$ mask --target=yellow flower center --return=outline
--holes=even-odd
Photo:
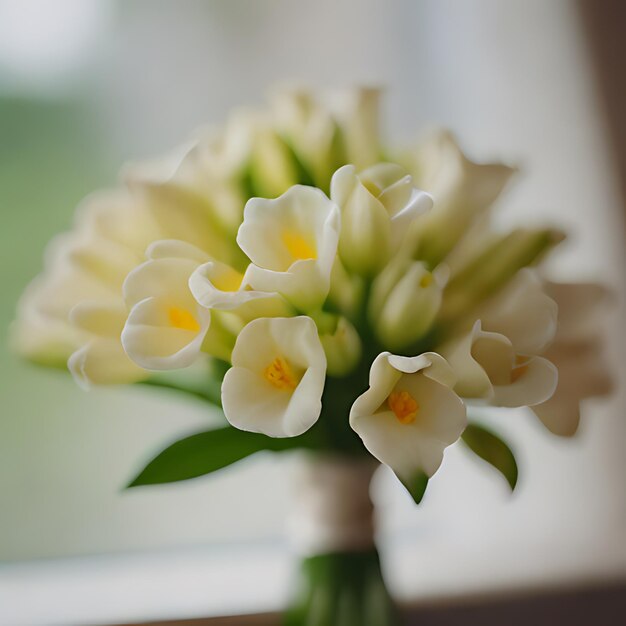
[[[296,388],[298,382],[294,374],[292,369],[287,360],[279,356],[274,359],[264,370],[264,377],[276,388],[285,390],[287,389],[291,390]]]
[[[289,253],[293,258],[298,260],[313,259],[317,258],[316,246],[306,239],[300,234],[291,230],[284,230],[282,237],[283,241]]]
[[[392,392],[387,399],[388,406],[393,412],[398,420],[403,424],[409,424],[413,423],[419,410],[419,406],[415,399],[406,391],[401,391],[399,392]]]
[[[425,288],[429,287],[432,284],[433,280],[433,276],[430,272],[426,272],[422,277],[420,281],[420,287]]]
[[[170,307],[168,311],[169,320],[172,326],[180,329],[198,332],[200,329],[200,325],[192,313],[185,309],[178,307]]]

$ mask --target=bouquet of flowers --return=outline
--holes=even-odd
[[[79,207],[73,229],[50,244],[44,271],[26,290],[12,331],[17,352],[40,364],[67,367],[80,386],[144,383],[192,394],[223,409],[224,426],[187,437],[166,447],[129,484],[135,486],[171,482],[208,474],[260,451],[306,450],[309,461],[302,473],[299,509],[293,528],[304,556],[297,598],[286,619],[290,624],[392,624],[396,614],[383,583],[374,542],[369,481],[378,462],[390,467],[416,503],[420,503],[430,479],[442,462],[445,448],[459,440],[502,474],[514,489],[518,467],[506,442],[474,419],[475,406],[528,407],[550,432],[567,437],[577,430],[580,399],[609,391],[595,324],[589,323],[607,295],[599,285],[549,283],[538,271],[539,264],[564,236],[552,228],[519,227],[502,233],[491,224],[491,208],[515,171],[500,163],[478,164],[468,160],[448,131],[437,131],[416,146],[397,150],[382,143],[378,126],[379,91],[359,88],[325,101],[304,89],[276,91],[266,110],[237,110],[222,128],[203,130],[175,156],[125,168],[119,188],[94,194]]]

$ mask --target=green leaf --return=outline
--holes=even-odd
[[[175,442],[160,453],[149,463],[127,487],[160,484],[181,481],[205,475],[223,468],[263,450],[282,451],[300,447],[313,447],[312,436],[307,433],[298,437],[288,438],[273,438],[260,434],[241,431],[229,426],[195,434]]]
[[[410,480],[404,480],[398,477],[413,499],[415,504],[419,504],[422,500],[429,481],[428,476],[422,472],[418,472],[412,476]]]
[[[462,436],[463,442],[469,447],[471,451],[491,465],[502,474],[507,481],[511,489],[514,490],[517,483],[518,475],[518,467],[514,456],[508,445],[498,436],[486,428],[475,423],[468,425]]]

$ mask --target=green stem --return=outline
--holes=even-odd
[[[297,592],[294,604],[286,613],[283,622],[285,626],[398,626],[400,622],[398,613],[385,585],[380,566],[378,552],[374,548],[361,552],[342,552],[320,555],[306,558],[301,562]]]

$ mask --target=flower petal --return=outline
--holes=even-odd
[[[143,368],[151,370],[163,370],[186,367],[192,364],[200,353],[203,341],[210,324],[210,311],[197,308],[198,314],[194,320],[198,326],[191,329],[172,325],[170,309],[172,302],[168,297],[149,297],[137,303],[131,310],[121,336],[125,351],[132,360]]]
[[[541,354],[553,339],[557,329],[557,319],[558,307],[556,302],[544,292],[543,283],[533,270],[526,268],[521,270],[506,288],[491,301],[479,315],[484,329],[488,331],[502,334],[510,340],[516,352],[524,354]]]
[[[326,359],[313,319],[301,316],[292,318],[260,318],[249,323],[239,335],[232,353],[232,367],[226,374],[222,388],[222,402],[225,415],[231,424],[240,429],[263,433],[273,437],[289,437],[301,434],[310,428],[318,419],[321,409],[321,397],[325,382]],[[276,375],[283,375],[283,379],[277,381],[267,373],[273,368]]]
[[[457,440],[465,427],[466,421],[464,404],[446,383],[453,383],[454,377],[444,359],[437,354],[427,353],[414,357],[404,357],[382,353],[375,360],[370,371],[370,388],[356,400],[350,412],[350,424],[362,439],[367,449],[378,459],[391,467],[406,485],[411,485],[422,472],[429,476],[433,475],[441,463],[444,448]],[[390,399],[394,391],[405,393],[414,402],[415,414],[410,420],[403,420],[396,414]]]
[[[300,309],[313,308],[320,305],[328,294],[331,271],[336,254],[339,232],[339,209],[319,189],[296,185],[274,200],[254,198],[247,202],[244,212],[244,221],[238,232],[237,241],[252,262],[246,272],[245,282],[254,290],[280,293]]]

